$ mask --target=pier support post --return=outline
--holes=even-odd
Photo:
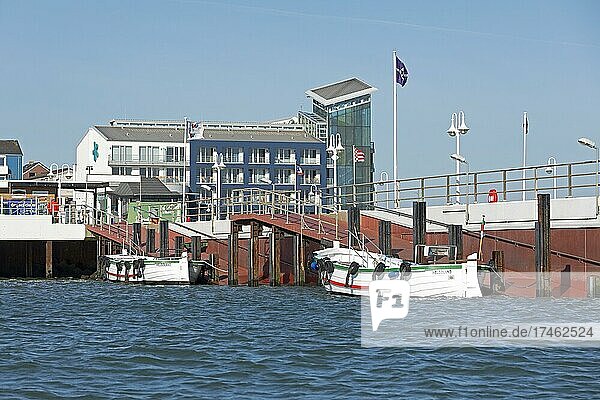
[[[462,229],[462,225],[448,225],[448,242],[450,246],[456,246],[456,252],[455,256],[456,260],[463,260],[463,244]]]
[[[426,202],[422,201],[413,201],[413,252],[415,251],[417,245],[422,245],[426,244]],[[417,252],[419,253],[413,255],[414,261],[417,263],[422,263],[424,259],[422,252]]]
[[[387,255],[391,255],[391,221],[379,220],[379,247],[383,254]]]
[[[535,231],[536,237],[535,243],[537,284],[537,297],[551,297],[550,266],[550,194],[537,194],[538,217]]]
[[[169,254],[169,235],[168,220],[161,220],[159,226],[159,251],[160,257],[167,257]]]
[[[305,275],[304,266],[304,241],[301,235],[293,235],[293,269],[294,279],[293,284],[299,286],[304,285],[304,273]]]
[[[191,246],[192,260],[200,260],[201,258],[201,248],[202,244],[200,236],[193,236],[191,239]]]
[[[255,287],[259,285],[259,236],[262,230],[260,225],[258,222],[252,221],[250,224],[250,235],[248,251],[248,286]]]
[[[46,278],[49,279],[53,277],[53,266],[52,262],[53,256],[53,242],[51,241],[46,241],[45,245],[46,249],[45,254],[46,255],[45,260],[45,264]]]
[[[359,245],[360,223],[360,209],[355,206],[350,206],[348,209],[348,220],[349,242],[349,246],[352,247]]]
[[[504,252],[495,250],[492,253],[492,262],[494,266],[500,277],[494,273],[490,273],[490,285],[493,295],[503,291],[504,284],[503,280],[504,264]]]
[[[155,229],[149,228],[147,229],[146,248],[146,253],[154,253],[155,251]]]
[[[177,237],[176,235],[174,239],[175,255],[176,257],[180,257],[184,249],[183,242],[184,242],[183,237],[184,236],[179,235]]]
[[[233,286],[238,286],[238,256],[239,250],[238,245],[239,237],[239,233],[241,226],[232,220],[231,225],[231,232],[228,237],[228,285]]]
[[[270,238],[270,270],[269,272],[270,286],[279,286],[281,283],[281,251],[280,249],[281,245],[280,240],[281,234],[280,230],[276,226],[272,226],[272,230]]]
[[[139,222],[135,222],[131,225],[133,225],[133,233],[132,240],[135,245],[139,246],[141,243],[141,223]]]

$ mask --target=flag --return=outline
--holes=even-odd
[[[304,175],[304,173],[301,167],[300,166],[296,166],[296,174],[299,175]]]
[[[523,130],[524,134],[528,134],[529,128],[529,124],[527,114],[527,112],[524,112],[523,121]]]
[[[396,72],[395,70],[396,83],[400,84],[403,88],[404,87],[408,79],[409,73],[404,63],[397,57],[396,58]]]
[[[365,155],[363,151],[357,148],[355,148],[354,151],[354,156],[355,162],[364,162],[365,160]]]

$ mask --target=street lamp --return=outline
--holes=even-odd
[[[259,181],[268,185],[272,185],[271,200],[271,219],[274,219],[275,198],[275,183],[268,178],[267,178],[263,176],[259,180]]]
[[[600,161],[600,150],[596,143],[590,139],[583,137],[578,139],[579,143],[589,148],[596,150],[596,215],[600,214],[599,213],[598,199],[599,195],[599,183]]]
[[[469,181],[470,169],[470,165],[466,159],[462,156],[458,154],[455,153],[450,156],[450,158],[455,160],[459,163],[463,163],[467,165],[467,175],[466,173],[467,181],[466,206],[466,224],[468,224],[469,218]]]
[[[385,196],[385,206],[387,209],[388,205],[388,198],[389,190],[387,181],[389,180],[389,176],[387,172],[383,170],[380,174],[380,181],[379,185],[384,186]]]
[[[556,167],[556,161],[555,157],[552,156],[548,158],[547,165],[548,165],[544,171],[548,174],[552,174],[553,178],[553,198],[556,199],[557,197],[557,188]]]
[[[211,186],[204,184],[203,183],[200,187],[206,191],[211,193],[211,231],[214,235],[215,229],[215,221],[214,223],[215,215],[215,209],[214,205],[215,201],[215,192]],[[199,211],[198,214],[199,216]]]
[[[331,158],[333,161],[333,183],[334,191],[333,189],[334,201],[334,206],[337,213],[338,210],[338,205],[339,189],[337,183],[337,161],[339,158],[338,154],[345,149],[342,145],[341,136],[338,132],[338,134],[329,136],[327,152],[331,154]]]
[[[466,134],[469,130],[469,129],[465,122],[465,117],[463,111],[459,111],[458,113],[453,113],[451,117],[451,123],[450,128],[446,131],[450,137],[456,137],[456,151],[455,155],[460,156],[460,136]],[[456,203],[460,203],[460,163],[462,162],[456,159]]]
[[[215,151],[213,154],[214,163],[212,167],[213,170],[216,171],[217,179],[217,186],[216,184],[217,192],[217,197],[218,213],[219,213],[218,217],[220,220],[220,214],[221,192],[221,172],[225,167],[223,160],[223,155],[221,152],[220,154]]]

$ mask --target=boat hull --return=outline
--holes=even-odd
[[[407,280],[410,286],[411,297],[447,296],[452,297],[482,297],[477,274],[477,262],[476,257],[462,264],[444,264],[422,265],[404,262],[400,259],[378,255],[373,253],[344,249],[315,252],[316,259],[330,260],[333,265],[333,272],[321,271],[320,278],[322,284],[328,292],[347,295],[368,296],[369,284],[374,280]],[[384,264],[386,268],[381,271],[376,269],[378,264]],[[357,264],[352,269],[353,264]]]
[[[143,284],[195,284],[199,275],[200,271],[199,267],[188,262],[187,256],[179,258],[158,258],[123,255],[113,255],[111,256],[104,256],[101,260],[101,265],[104,279],[113,282],[119,282]]]

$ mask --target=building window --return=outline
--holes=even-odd
[[[278,149],[277,152],[277,157],[275,161],[277,163],[286,164],[295,163],[296,158],[295,157],[295,153],[293,149]]]
[[[132,175],[132,168],[130,167],[112,167],[112,175]]]
[[[180,162],[185,161],[185,152],[183,147],[167,147],[166,150],[166,162]]]
[[[317,165],[321,164],[320,163],[320,155],[317,149],[304,149],[303,153],[302,164]]]
[[[265,168],[253,168],[251,169],[250,170],[250,183],[255,184],[262,184],[266,183],[262,181],[262,179],[269,180],[270,180],[269,175],[269,170]]]
[[[294,171],[291,169],[280,169],[276,170],[276,178],[275,182],[278,184],[293,184],[294,182],[292,178]]]
[[[160,161],[159,152],[159,147],[155,146],[143,146],[139,148],[139,161],[144,162],[158,162]]]
[[[213,163],[214,161],[214,153],[216,153],[216,148],[212,147],[201,147],[198,149],[197,158],[197,163]]]
[[[132,161],[132,147],[130,146],[112,146],[112,160],[115,161],[125,162],[126,161]]]
[[[199,184],[213,183],[213,172],[212,168],[198,168],[197,173],[197,178],[196,182]]]
[[[244,183],[243,182],[243,173],[242,169],[238,168],[227,168],[222,171],[222,175],[223,183],[230,184]]]
[[[226,148],[224,152],[223,153],[224,163],[243,163],[243,148],[239,148],[235,147],[237,148]]]
[[[264,148],[255,148],[257,149],[252,149],[251,157],[250,159],[250,163],[259,164],[267,164],[270,162],[269,159],[269,150]]]
[[[313,185],[320,185],[320,172],[317,170],[305,170],[304,173],[303,180],[303,184]]]

